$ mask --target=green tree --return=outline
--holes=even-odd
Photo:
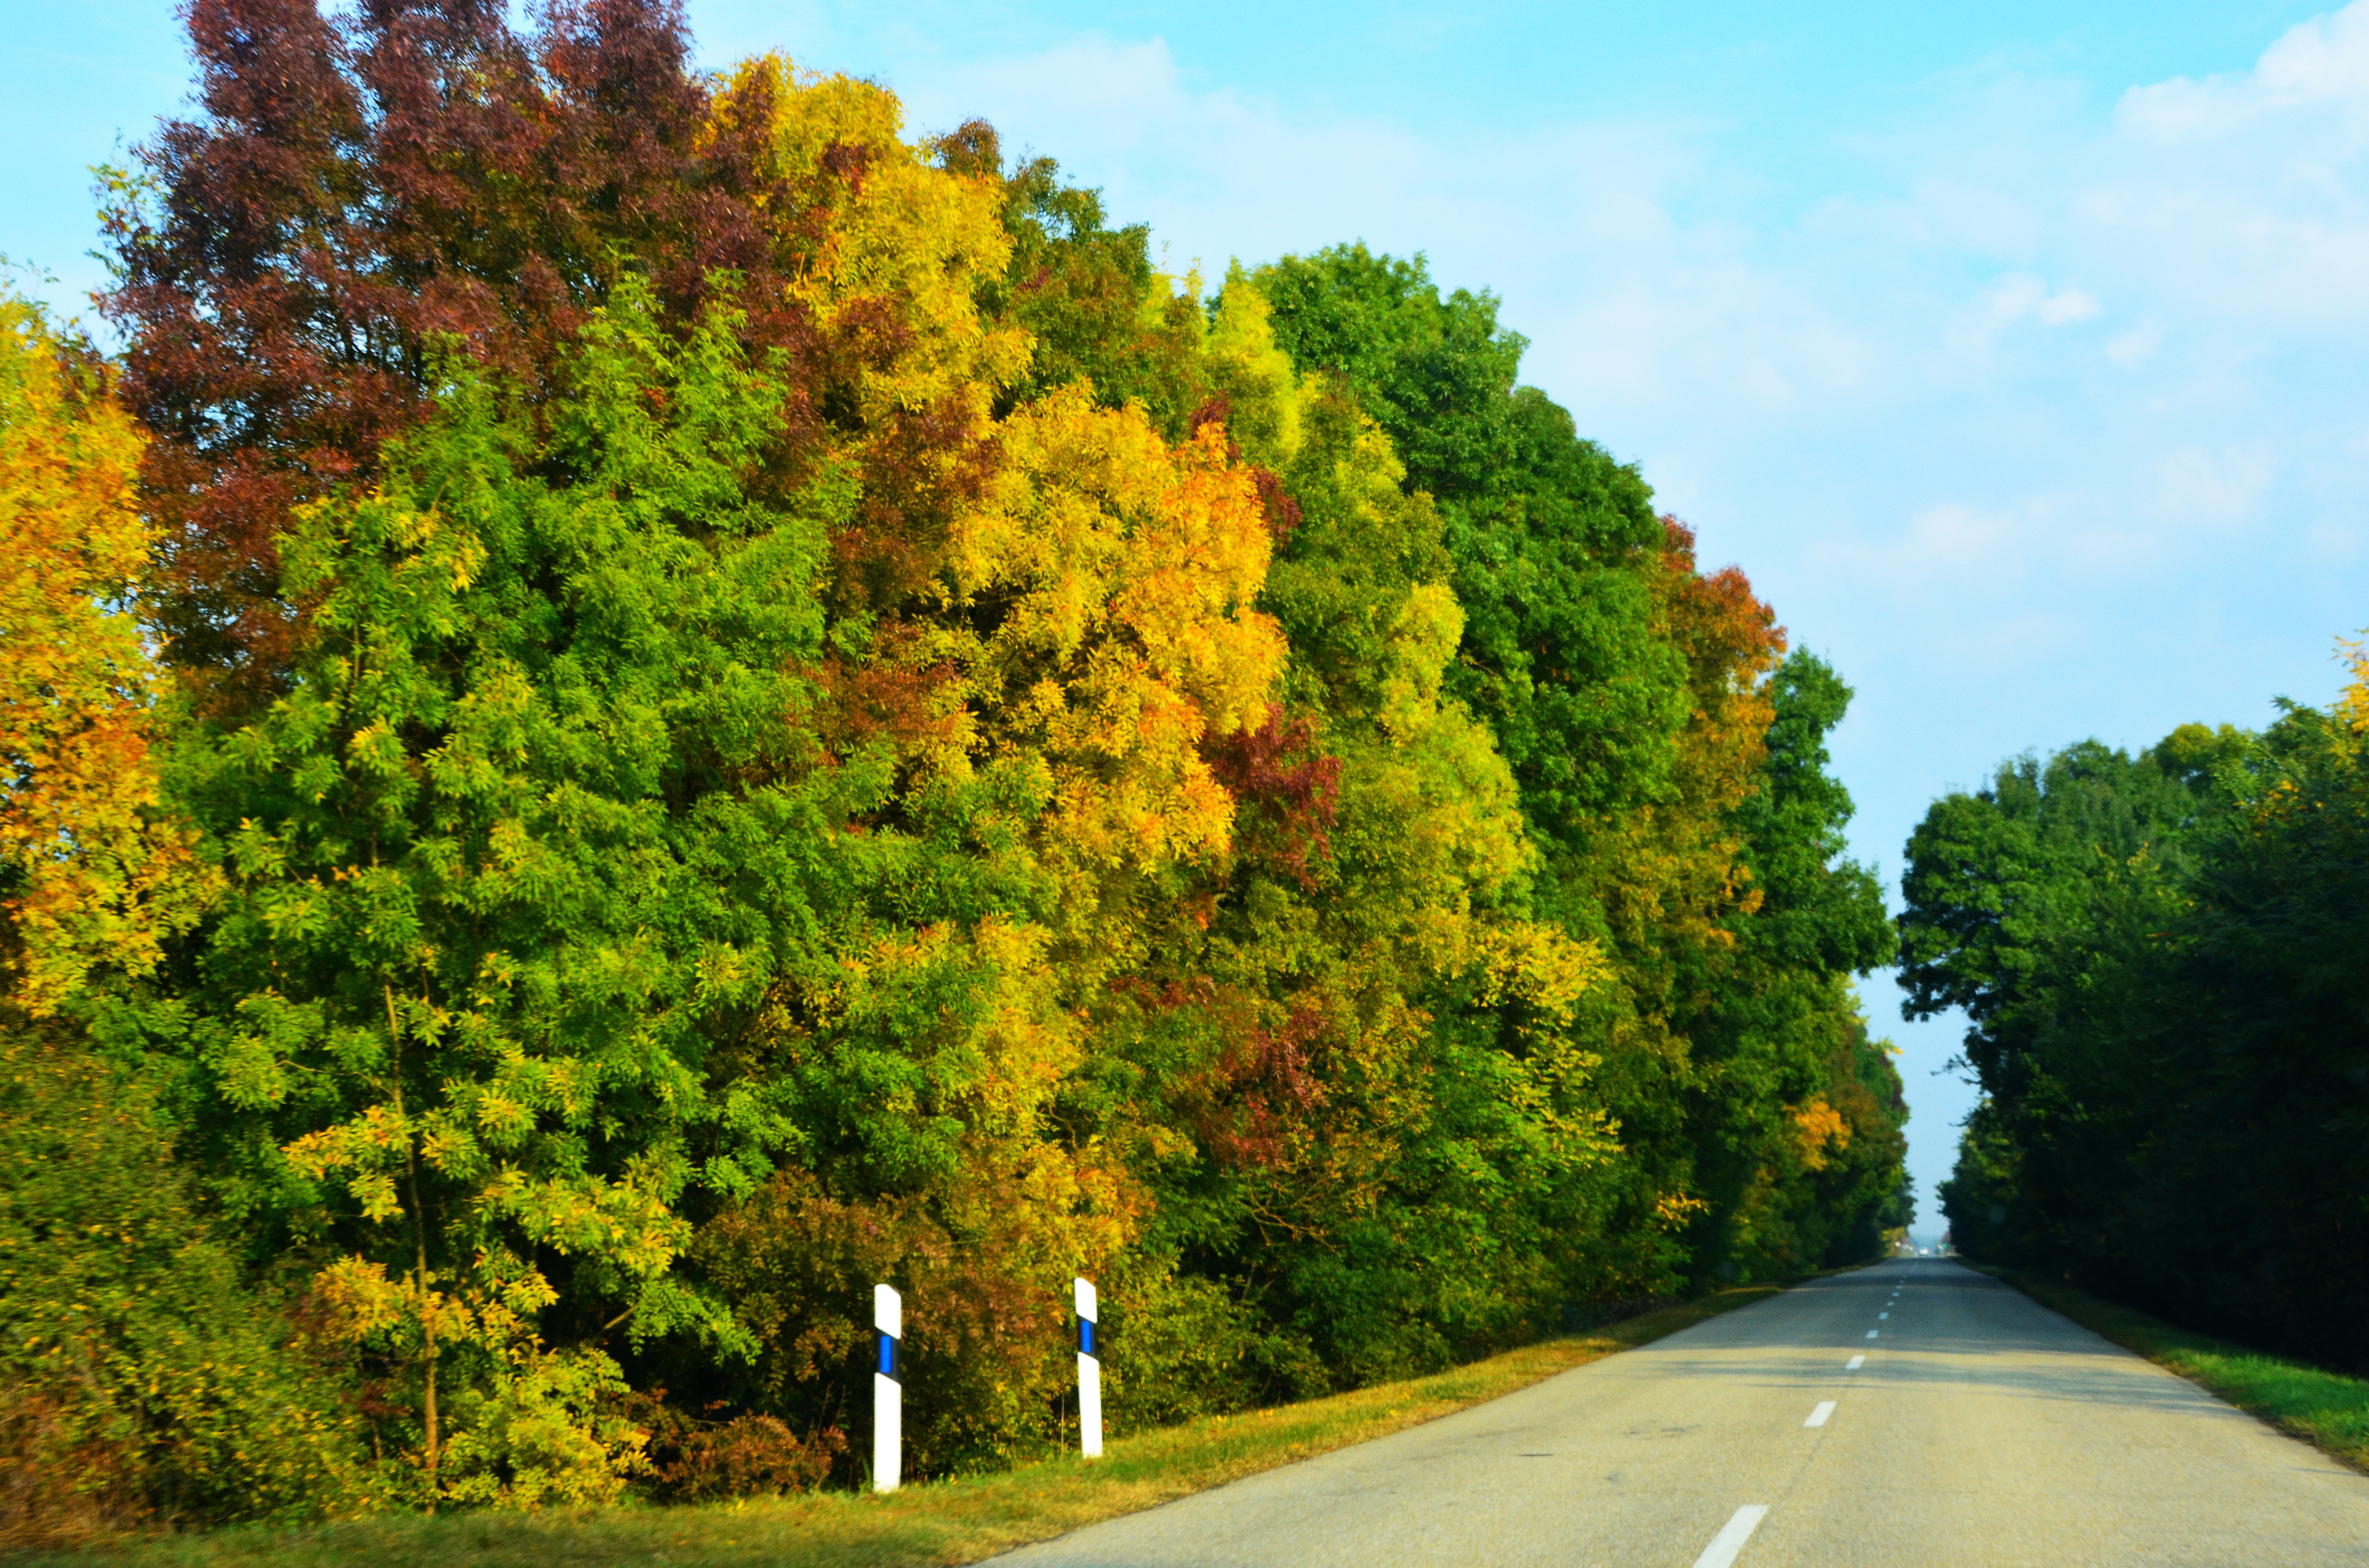
[[[2192,832],[2214,807],[2214,777],[2200,758],[2243,750],[2244,737],[2192,727],[2136,758],[2091,740],[2041,760],[2027,756],[2003,765],[1986,788],[1937,800],[1908,841],[1901,929],[1905,1011],[1922,1018],[1960,1007],[1969,1021],[1963,1050],[1990,1105],[1971,1148],[1978,1158],[1940,1193],[1958,1246],[1974,1255],[2052,1267],[2100,1266],[2128,1241],[2131,1163],[2146,1134],[2148,1065],[2112,1044],[2130,1020],[2149,1015],[2140,993],[2150,945],[2180,911],[2179,878],[2192,866]],[[1978,1172],[2013,1170],[2012,1192]]]
[[[149,502],[176,541],[153,605],[189,680],[169,704],[160,789],[138,765],[154,724],[131,626],[91,612],[146,547],[121,478],[140,442],[121,419],[74,426],[85,508],[40,507],[1,658],[26,714],[81,652],[60,732],[107,742],[67,769],[38,724],[7,736],[22,774],[109,807],[65,831],[21,788],[11,895],[40,883],[49,989],[112,1055],[39,1104],[126,1095],[122,1170],[178,1173],[143,1209],[97,1163],[88,1192],[186,1242],[191,1321],[256,1303],[244,1411],[294,1376],[332,1413],[318,1450],[239,1417],[278,1456],[250,1485],[193,1468],[215,1512],[280,1510],[290,1491],[343,1496],[338,1444],[381,1444],[389,1484],[433,1505],[602,1501],[653,1469],[661,1493],[810,1482],[843,1452],[872,1283],[905,1290],[909,1451],[922,1474],[1000,1465],[1059,1436],[1068,1277],[1095,1276],[1112,1306],[1114,1413],[1132,1423],[1437,1367],[1618,1299],[1858,1254],[1898,1204],[1899,1084],[1848,987],[1885,948],[1870,881],[1839,856],[1848,804],[1824,747],[1848,692],[1785,646],[1772,611],[1519,372],[1496,303],[1356,246],[1228,273],[1212,299],[1043,158],[1009,170],[984,124],[915,142],[892,93],[766,55],[693,78],[677,12],[635,0],[512,31],[483,7],[330,17],[256,0],[204,0],[191,11],[206,118],[168,127],[113,215]],[[72,1192],[21,1185],[27,1212],[68,1214]],[[76,1344],[146,1344],[134,1312]],[[71,578],[78,526],[105,569]],[[49,1280],[104,1272],[63,1250]],[[196,1430],[170,1411],[123,1431]]]
[[[398,1363],[416,1387],[424,1482],[475,1496],[470,1476],[441,1476],[457,1386],[475,1409],[506,1396],[565,1409],[584,1445],[517,1461],[521,1486],[574,1497],[612,1494],[632,1438],[583,1414],[616,1378],[601,1336],[700,1333],[726,1351],[742,1343],[729,1313],[685,1285],[673,1265],[688,1236],[685,1199],[748,1193],[799,1139],[782,1085],[719,1071],[761,1011],[769,980],[810,953],[818,917],[811,891],[860,771],[823,772],[795,723],[821,626],[815,581],[835,496],[828,486],[779,490],[760,466],[785,387],[737,347],[729,313],[712,312],[685,342],[670,338],[630,282],[584,333],[539,450],[476,377],[452,364],[440,418],[405,445],[379,487],[313,505],[282,544],[289,597],[315,607],[286,693],[252,724],[195,732],[176,757],[177,791],[221,860],[227,886],[174,989],[143,1024],[192,1064],[209,1107],[200,1120],[223,1200],[267,1244],[327,1258],[321,1288],[349,1331]]]
[[[1684,1024],[1701,1073],[1697,1113],[1697,1167],[1711,1206],[1694,1239],[1700,1256],[1734,1276],[1782,1274],[1878,1254],[1904,1189],[1906,1101],[1887,1047],[1871,1039],[1850,981],[1892,959],[1896,941],[1873,871],[1846,858],[1845,830],[1854,809],[1848,790],[1830,773],[1826,738],[1844,716],[1852,692],[1824,660],[1797,650],[1770,681],[1773,714],[1757,787],[1732,814],[1746,846],[1744,861],[1761,899],[1749,914],[1733,920],[1734,945],[1714,955],[1710,973],[1693,991],[1707,1003]]]
[[[1632,1280],[1802,1267],[1896,1199],[1901,1148],[1896,1074],[1867,1036],[1847,982],[1889,953],[1880,901],[1865,871],[1837,864],[1849,798],[1825,773],[1824,740],[1848,693],[1823,665],[1797,663],[1768,683],[1782,638],[1739,572],[1698,570],[1690,533],[1655,514],[1642,477],[1578,435],[1568,413],[1516,380],[1524,341],[1499,327],[1493,296],[1438,291],[1423,266],[1346,246],[1275,262],[1252,277],[1299,369],[1345,392],[1402,453],[1409,498],[1433,512],[1463,626],[1446,689],[1485,723],[1515,778],[1537,860],[1524,888],[1536,911],[1607,951],[1613,980],[1589,1005],[1605,1056],[1601,1087],[1622,1130],[1627,1207],[1596,1221],[1633,1241]],[[1368,524],[1348,553],[1368,575],[1403,551],[1398,533]],[[1295,653],[1342,646],[1342,666],[1375,667],[1344,630],[1311,639],[1295,626]],[[1294,568],[1288,550],[1274,576],[1279,612],[1293,623]],[[1649,1241],[1686,1221],[1687,1248]],[[1353,628],[1356,592],[1331,618]]]
[[[340,1355],[305,1333],[303,1282],[268,1269],[262,1280],[212,1216],[189,1172],[177,1162],[154,1083],[95,1058],[76,1030],[12,1017],[0,1045],[0,1548],[80,1542],[125,1529],[344,1515],[383,1504],[390,1489],[373,1469]]]
[[[990,313],[1025,328],[1035,342],[1029,371],[1006,393],[1007,407],[1082,380],[1107,407],[1139,402],[1171,441],[1184,435],[1186,418],[1204,402],[1210,389],[1199,356],[1204,325],[1197,286],[1162,273],[1152,262],[1149,224],[1110,227],[1100,192],[1062,184],[1057,161],[1041,155],[1016,166],[1005,178],[1004,223],[1013,240],[1008,273],[983,301]],[[995,133],[984,125],[967,126],[945,144],[946,162],[956,169],[1001,173]]]
[[[2180,878],[2185,908],[2159,924],[2123,998],[2112,1047],[2130,1061],[2152,1129],[2138,1161],[2127,1246],[2127,1288],[2196,1322],[2340,1365],[2369,1368],[2369,1337],[2349,1306],[2369,1284],[2369,1173],[2363,1133],[2369,1128],[2369,986],[2360,957],[2369,944],[2369,669],[2355,657],[2354,681],[2332,713],[2291,706],[2238,769],[2224,761],[2232,749],[2185,730],[2158,749],[2165,766],[2194,780],[2214,766],[2232,798],[2192,830],[2194,869]]]
[[[1260,268],[1253,280],[1272,303],[1277,338],[1302,371],[1335,374],[1402,454],[1408,486],[1431,496],[1443,517],[1442,544],[1466,624],[1450,688],[1490,724],[1522,787],[1525,807],[1556,879],[1606,814],[1669,796],[1679,737],[1690,711],[1686,658],[1664,633],[1653,577],[1665,537],[1640,475],[1578,435],[1568,413],[1516,380],[1525,340],[1498,326],[1494,295],[1438,292],[1421,259],[1399,261],[1352,244]]]
[[[1254,1392],[1303,1392],[1421,1369],[1557,1323],[1565,1305],[1632,1284],[1604,1245],[1604,1168],[1617,1157],[1578,1012],[1605,974],[1597,951],[1527,918],[1534,858],[1514,781],[1490,733],[1446,687],[1460,630],[1436,507],[1407,489],[1391,443],[1333,376],[1305,376],[1265,430],[1297,432],[1282,474],[1296,511],[1262,596],[1290,640],[1290,666],[1267,725],[1213,750],[1241,814],[1231,853],[1187,885],[1142,977],[1114,1000],[1104,1030],[1190,1144],[1155,1166],[1162,1202],[1150,1245],[1172,1253],[1184,1279],[1214,1281],[1249,1309],[1238,1385]],[[1258,363],[1255,326],[1235,321],[1242,363]],[[1225,344],[1239,295],[1222,303],[1215,340]],[[1271,432],[1252,438],[1281,457]]]

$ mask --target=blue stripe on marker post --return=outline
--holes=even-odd
[[[897,1291],[884,1284],[876,1286],[875,1314],[877,1352],[875,1379],[875,1425],[874,1469],[876,1492],[898,1491],[901,1477],[901,1386],[897,1364],[901,1335],[901,1299]]]
[[[1078,1362],[1082,1453],[1088,1459],[1098,1458],[1103,1450],[1100,1370],[1095,1346],[1095,1328],[1098,1313],[1095,1286],[1082,1278],[1074,1278],[1073,1288],[1078,1323]]]

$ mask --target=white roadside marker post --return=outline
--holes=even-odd
[[[898,1352],[901,1337],[901,1301],[898,1293],[887,1284],[876,1285],[875,1306],[876,1356],[875,1378],[875,1425],[874,1459],[875,1491],[886,1493],[898,1490],[901,1472],[901,1388]]]
[[[1103,1453],[1100,1368],[1095,1332],[1098,1314],[1096,1287],[1083,1278],[1072,1279],[1078,1326],[1078,1366],[1082,1452],[1088,1460],[1098,1458]]]

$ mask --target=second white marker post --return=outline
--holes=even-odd
[[[876,1492],[898,1491],[901,1473],[901,1385],[898,1357],[901,1337],[901,1299],[897,1291],[886,1284],[876,1285],[875,1314],[876,1346],[875,1386],[874,1472]]]
[[[1073,1283],[1078,1326],[1078,1367],[1082,1452],[1086,1459],[1097,1459],[1103,1452],[1100,1367],[1095,1333],[1098,1313],[1095,1286],[1082,1278],[1074,1278]]]

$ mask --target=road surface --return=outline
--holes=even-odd
[[[1624,1568],[1829,1568],[2005,1564],[2283,1568],[2369,1564],[2369,1481],[1985,1276],[1942,1260],[1902,1260],[1820,1280],[1455,1415],[1009,1554],[1008,1568],[1411,1568],[1471,1564]]]

